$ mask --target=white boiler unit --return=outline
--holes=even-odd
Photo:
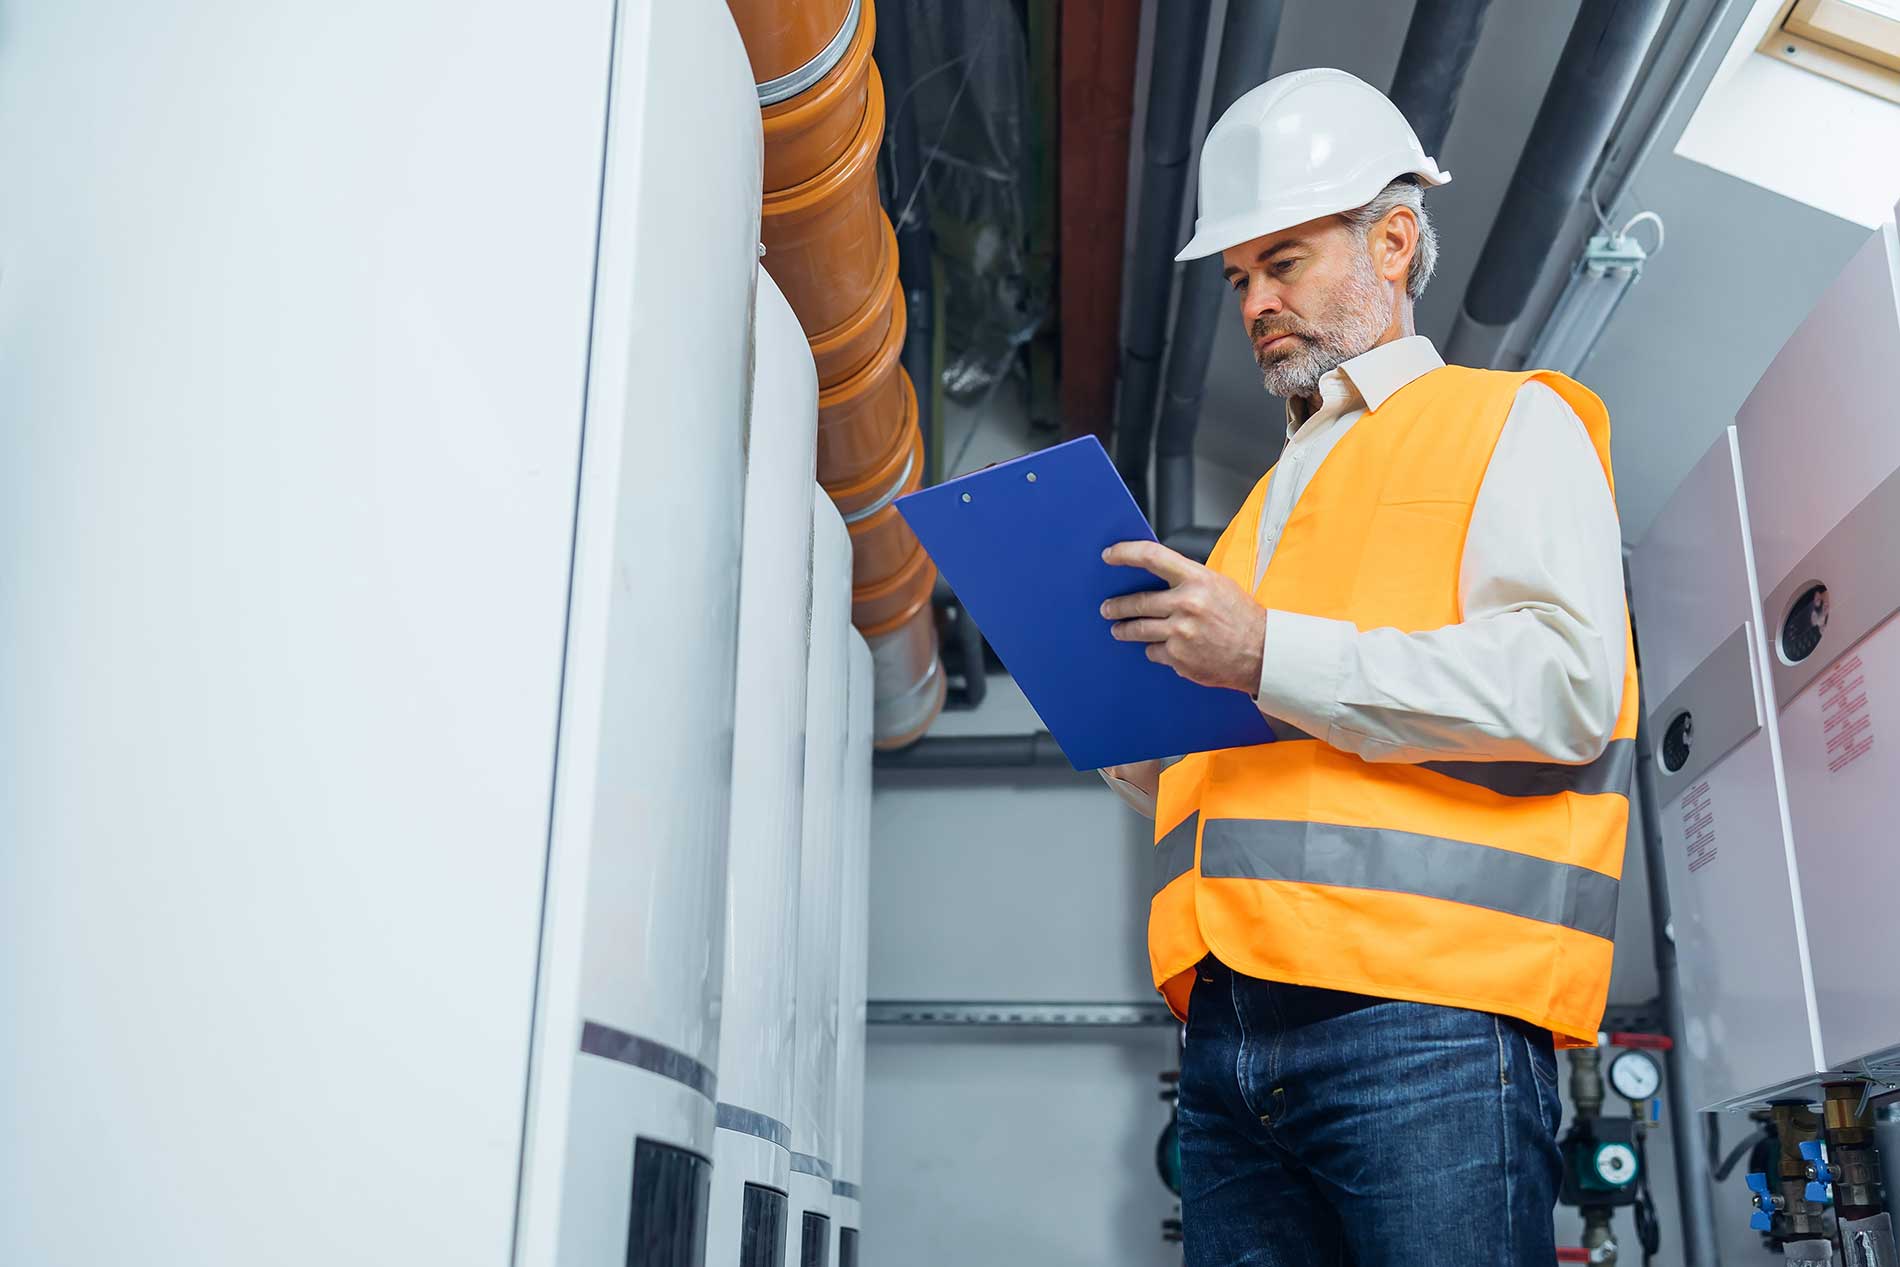
[[[0,1161],[0,1263],[71,1267],[132,1260],[213,1266],[697,1264],[714,1120],[745,403],[760,200],[760,117],[747,58],[724,5],[601,0],[439,0],[383,5],[26,0],[8,7],[0,47],[0,569]]]
[[[1824,1068],[1808,964],[1807,932],[1795,869],[1774,712],[1766,694],[1767,671],[1735,430],[1730,426],[1678,487],[1629,557],[1658,806],[1685,1020],[1681,1042],[1690,1061],[1698,1108],[1748,1104],[1794,1079],[1812,1081]]]
[[[792,1123],[792,1178],[787,1267],[828,1267],[832,1242],[832,1182],[835,1176],[836,1088],[840,943],[841,836],[845,753],[849,727],[851,550],[847,528],[827,496],[814,486],[813,599],[799,881],[798,941],[796,959],[795,1086]]]
[[[856,1267],[860,1234],[867,992],[868,918],[872,776],[874,666],[871,650],[854,630],[850,637],[850,691],[840,830],[842,862],[839,1012],[836,1106],[837,1120],[833,1188],[837,1267]]]
[[[1761,584],[1772,698],[1780,714],[1779,732],[1824,1062],[1830,1070],[1900,1072],[1900,926],[1892,900],[1900,888],[1900,853],[1891,839],[1900,814],[1900,619],[1900,422],[1900,239],[1891,220],[1870,238],[1791,337],[1737,415],[1754,555]]]
[[[767,273],[759,270],[754,373],[748,454],[735,721],[718,1117],[706,1262],[712,1267],[782,1262],[787,1226],[794,1089],[795,981],[808,666],[810,656],[817,380],[809,345],[794,313]]]

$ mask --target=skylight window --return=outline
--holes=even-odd
[[[1762,52],[1873,95],[1900,103],[1900,0],[1792,0],[1761,46]]]

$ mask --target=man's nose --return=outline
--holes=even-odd
[[[1285,308],[1275,288],[1269,285],[1256,283],[1249,286],[1242,299],[1241,309],[1244,323],[1250,326],[1261,317],[1277,315]]]

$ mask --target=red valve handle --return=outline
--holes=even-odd
[[[1586,1263],[1590,1261],[1589,1251],[1582,1247],[1558,1247],[1556,1251],[1556,1262],[1573,1262]]]
[[[1673,1040],[1666,1035],[1630,1032],[1612,1032],[1609,1036],[1610,1045],[1628,1048],[1642,1048],[1667,1051],[1673,1048]]]

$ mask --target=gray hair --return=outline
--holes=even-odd
[[[1355,210],[1344,213],[1344,220],[1362,237],[1397,207],[1410,208],[1416,218],[1419,232],[1415,252],[1410,264],[1406,285],[1407,295],[1415,302],[1422,296],[1435,271],[1438,246],[1436,231],[1424,207],[1423,190],[1413,177],[1403,176],[1391,182],[1370,202]]]

